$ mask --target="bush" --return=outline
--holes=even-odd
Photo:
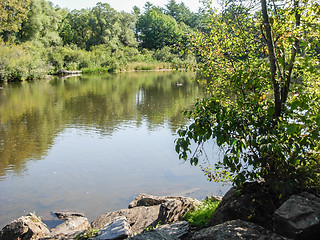
[[[209,198],[207,196],[207,198],[203,200],[199,206],[197,206],[195,210],[192,210],[187,213],[184,217],[184,219],[190,223],[193,226],[200,228],[204,228],[209,226],[210,220],[213,214],[218,206],[220,202],[220,201],[213,197]]]

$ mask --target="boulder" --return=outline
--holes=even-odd
[[[97,240],[101,240],[122,239],[126,239],[129,237],[133,235],[131,228],[127,221],[126,217],[122,216],[115,218],[101,229],[100,228],[98,235],[93,239]]]
[[[129,239],[132,240],[177,240],[179,239],[172,236],[171,236],[165,232],[154,229],[154,230],[147,231],[141,234],[135,236]]]
[[[287,238],[278,235],[264,228],[253,223],[241,220],[232,220],[212,227],[206,228],[194,233],[191,239],[194,240],[252,240],[286,240]]]
[[[168,201],[173,200],[189,199],[196,202],[196,204],[200,204],[200,202],[198,200],[190,198],[184,197],[163,196],[156,196],[145,194],[141,193],[143,194],[139,194],[129,205],[128,208],[133,208],[139,206],[150,206],[159,205]]]
[[[171,236],[176,238],[180,238],[185,235],[188,234],[190,227],[189,223],[185,221],[181,221],[179,222],[175,222],[177,223],[163,225],[157,228],[158,231],[162,231]]]
[[[176,199],[170,200],[161,204],[160,207],[158,219],[157,221],[162,223],[161,224],[177,222],[178,221],[182,221],[185,214],[189,211],[195,209],[196,205],[200,204],[201,203],[197,200],[190,198],[183,198],[179,199]]]
[[[161,206],[158,205],[154,206],[146,207],[142,206],[129,209],[123,209],[118,211],[112,212],[107,213],[100,216],[95,220],[91,223],[92,227],[98,229],[102,228],[104,226],[108,223],[112,221],[114,218],[122,216],[126,217],[126,218],[128,222],[131,227],[132,232],[137,234],[141,233],[144,229],[151,225],[156,225],[156,221],[158,217],[160,207]]]
[[[310,240],[315,239],[319,239],[320,233],[320,199],[309,193],[305,192],[298,195],[293,195],[274,212],[274,229],[276,233],[292,238],[297,239],[306,239]]]
[[[41,221],[41,219],[31,212],[29,215],[20,217],[16,220],[13,221],[2,229],[0,233],[0,240],[4,240],[17,239],[23,240],[36,239],[49,235],[50,232],[46,225]]]
[[[57,217],[59,219],[64,220],[68,219],[68,218],[73,216],[78,217],[84,217],[84,214],[83,213],[69,212],[54,212],[54,213]]]
[[[73,216],[69,216],[66,221],[59,225],[55,228],[51,230],[51,234],[52,236],[65,235],[73,235],[84,231],[91,227],[89,222],[87,218],[83,217]]]
[[[274,212],[280,205],[278,207],[278,200],[276,200],[273,194],[269,192],[268,188],[262,183],[245,183],[240,192],[234,187],[229,190],[222,199],[215,212],[210,222],[210,226],[212,226],[223,223],[227,221],[239,219],[252,222],[262,226],[270,230],[273,228],[273,220],[272,216]]]

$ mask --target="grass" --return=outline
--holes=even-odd
[[[202,201],[201,204],[194,209],[185,214],[184,219],[190,223],[193,226],[200,228],[204,228],[209,226],[210,220],[212,216],[220,202],[220,201],[213,197],[209,198],[208,197]]]
[[[97,235],[99,231],[100,230],[96,229],[91,228],[85,231],[85,232],[80,234],[75,237],[76,240],[84,240],[91,239],[96,236],[97,236]]]

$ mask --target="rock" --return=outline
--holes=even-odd
[[[145,232],[141,234],[135,236],[135,237],[129,239],[132,240],[177,240],[179,239],[172,236],[163,231],[155,230],[151,230],[146,232]]]
[[[70,212],[54,212],[54,213],[57,217],[58,219],[65,220],[70,217],[74,216],[79,217],[84,217],[84,214],[80,213]]]
[[[182,198],[178,199],[170,200],[161,204],[160,207],[158,219],[157,221],[162,223],[160,224],[171,223],[183,220],[183,216],[189,211],[194,209],[196,205],[200,204],[201,203],[197,200],[190,198]]]
[[[187,234],[190,228],[190,226],[188,222],[184,221],[180,221],[172,224],[163,225],[157,228],[158,231],[162,231],[173,237],[178,238],[179,238]]]
[[[168,201],[168,197],[162,197],[154,196],[141,193],[143,194],[139,194],[129,205],[128,208],[132,208],[140,206],[149,206],[160,205],[160,204],[165,202]]]
[[[97,240],[102,240],[121,239],[125,239],[133,235],[131,228],[127,221],[126,217],[122,216],[121,217],[117,217],[115,218],[109,223],[101,229],[99,231],[98,236],[93,239]]]
[[[55,236],[56,235],[62,235],[60,234],[67,235],[73,235],[77,233],[79,233],[86,230],[91,227],[89,222],[87,218],[83,217],[71,216],[72,217],[68,217],[66,221],[56,227],[57,228],[52,229],[51,235]]]
[[[267,187],[262,183],[258,183],[246,183],[240,193],[239,193],[235,187],[232,188],[227,192],[218,206],[210,222],[210,227],[227,221],[239,219],[252,222],[262,226],[272,231],[273,225],[273,221],[272,216],[274,212],[278,207],[277,202],[274,197],[273,199],[273,194],[269,192]]]
[[[158,217],[160,207],[161,206],[157,205],[156,206],[144,207],[144,206],[132,208],[130,209],[124,209],[117,211],[104,214],[99,217],[91,223],[92,227],[98,229],[102,228],[103,226],[117,217],[122,216],[126,217],[127,220],[131,227],[132,232],[137,234],[141,233],[144,229],[151,225],[157,225],[156,221]]]
[[[298,195],[293,195],[274,212],[274,229],[276,233],[292,238],[297,239],[319,239],[320,233],[320,199],[309,193],[305,192]]]
[[[287,238],[278,235],[262,227],[250,222],[239,220],[232,220],[212,227],[206,228],[197,232],[195,232],[191,239],[194,240],[247,240],[245,239],[252,240],[286,240]]]
[[[133,208],[139,206],[150,206],[159,205],[168,201],[173,200],[189,199],[192,200],[196,202],[196,204],[200,204],[200,202],[198,200],[190,198],[184,197],[165,196],[156,196],[145,194],[140,194],[129,204],[128,208]]]
[[[20,239],[21,240],[37,239],[41,237],[47,236],[50,232],[46,225],[41,221],[41,219],[34,214],[30,213],[29,215],[20,217],[16,220],[13,221],[2,229],[0,233],[0,240]]]

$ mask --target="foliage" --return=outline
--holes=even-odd
[[[62,9],[46,0],[26,0],[20,1],[10,0],[8,1],[0,1],[0,38],[1,46],[5,49],[1,54],[1,81],[11,81],[37,78],[55,72],[61,68],[69,70],[79,70],[84,69],[85,72],[113,72],[131,70],[161,69],[173,66],[178,68],[186,65],[195,59],[185,57],[169,47],[178,43],[186,43],[186,34],[192,31],[186,24],[190,25],[199,18],[183,4],[177,4],[173,1],[169,2],[166,10],[154,6],[150,3],[146,4],[145,12],[141,13],[140,9],[135,8],[133,13],[118,12],[106,3],[98,3],[92,8],[77,10]]]
[[[176,149],[181,159],[189,159],[191,164],[197,165],[202,156],[206,158],[203,143],[213,139],[222,151],[222,156],[213,169],[201,166],[211,180],[231,180],[235,185],[240,185],[247,181],[264,180],[270,183],[278,192],[286,194],[307,187],[319,180],[319,168],[313,168],[313,173],[306,177],[307,170],[319,165],[320,100],[315,83],[319,80],[317,61],[318,55],[313,51],[313,47],[319,39],[319,5],[312,1],[293,1],[293,5],[287,1],[282,9],[275,6],[272,12],[263,7],[261,12],[254,12],[235,1],[220,13],[213,13],[207,30],[192,37],[192,51],[197,56],[200,76],[208,81],[208,98],[197,101],[194,110],[186,111],[186,115],[193,119],[193,124],[179,130],[179,137],[176,143]],[[192,154],[191,145],[193,141],[198,145]],[[313,182],[310,178],[311,175],[315,177]]]
[[[210,198],[207,197],[202,201],[200,205],[195,208],[197,209],[192,210],[185,214],[184,219],[190,223],[191,225],[199,228],[203,228],[208,227],[213,214],[218,206],[220,202],[215,198],[214,197]]]
[[[18,38],[22,41],[36,41],[34,40],[40,41],[46,46],[56,46],[60,44],[61,40],[58,32],[58,28],[61,16],[59,11],[53,8],[52,4],[45,0],[31,0],[30,8],[28,12],[28,16],[22,24],[21,28],[18,34]]]
[[[97,235],[99,231],[98,229],[90,228],[89,229],[85,231],[86,232],[80,234],[75,237],[76,240],[85,240],[94,238],[96,235],[97,237]]]
[[[30,0],[1,0],[0,3],[0,34],[4,32],[5,31],[9,32],[11,31],[16,32],[20,29],[22,21],[27,18],[28,8],[30,4]]]
[[[163,13],[157,8],[152,8],[144,13],[145,14],[140,15],[136,26],[138,34],[138,38],[141,42],[141,47],[149,49],[160,49],[166,46],[171,46],[183,40],[183,36],[186,28],[185,25],[179,25],[174,18],[170,16]]]
[[[49,67],[43,59],[43,55],[40,49],[36,46],[29,42],[19,46],[15,45],[10,45],[0,44],[0,82],[13,81],[17,81],[31,79],[43,78],[50,69],[50,65]]]

